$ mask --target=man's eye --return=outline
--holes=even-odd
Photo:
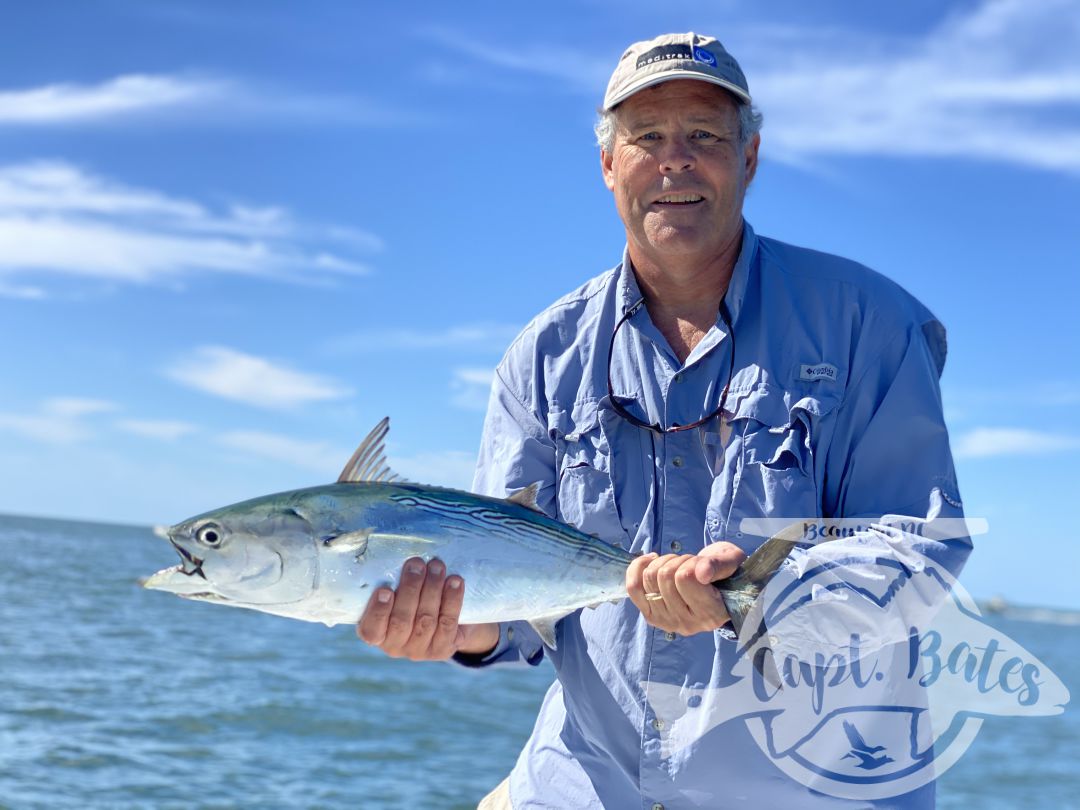
[[[702,130],[696,130],[692,135],[693,138],[697,140],[702,140],[715,139],[717,136],[710,132]]]
[[[660,137],[659,133],[653,132],[649,132],[640,136],[640,140],[658,140]]]

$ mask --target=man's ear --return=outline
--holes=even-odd
[[[614,191],[614,178],[612,166],[612,155],[605,150],[601,149],[600,156],[603,179],[606,186],[610,191]]]
[[[755,175],[758,164],[758,152],[760,144],[760,134],[756,132],[744,148],[744,159],[745,185],[749,186]]]

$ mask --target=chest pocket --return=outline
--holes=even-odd
[[[556,444],[556,462],[558,473],[556,496],[556,518],[584,532],[620,546],[627,545],[627,536],[621,524],[611,475],[611,448],[602,426],[596,399],[575,404],[570,411],[553,408],[549,411],[549,430]]]
[[[768,518],[786,521],[817,517],[821,515],[820,475],[815,466],[815,449],[825,420],[839,403],[835,396],[784,390],[774,386],[760,386],[736,398],[730,424],[729,444],[718,464],[707,514],[706,529],[709,541],[728,540],[750,552],[767,537],[742,530],[741,524],[744,518]]]

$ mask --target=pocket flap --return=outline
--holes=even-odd
[[[598,400],[587,400],[573,405],[570,411],[554,406],[549,410],[548,417],[549,432],[552,438],[569,442],[581,441],[582,436],[596,430],[599,426]]]
[[[836,394],[815,392],[811,393],[794,389],[787,391],[775,386],[761,384],[748,391],[733,395],[732,419],[750,418],[771,428],[781,428],[791,425],[797,418],[797,411],[802,411],[815,417],[821,417],[833,411],[839,403],[839,398]]]

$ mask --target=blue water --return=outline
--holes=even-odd
[[[541,697],[553,676],[550,668],[471,672],[447,665],[394,661],[363,646],[349,627],[332,628],[183,600],[137,587],[136,579],[175,562],[173,552],[147,529],[0,516],[0,808],[119,807],[188,808],[277,807],[470,808],[509,771],[530,729]],[[1080,711],[1072,709],[1054,718],[988,718],[972,748],[940,781],[941,808],[1080,807]],[[995,618],[995,622],[1051,667],[1077,696],[1080,685],[1080,629],[1079,625]]]

